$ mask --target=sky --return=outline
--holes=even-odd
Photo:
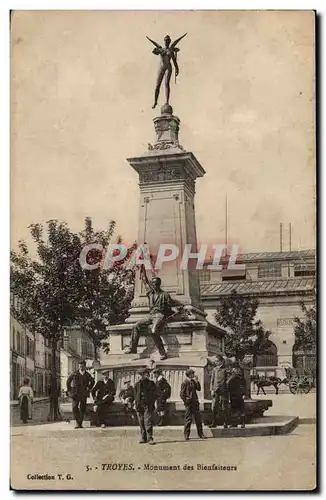
[[[196,216],[198,241],[210,244],[224,242],[226,193],[228,200],[228,242],[237,244],[245,251],[279,251],[279,222],[285,225],[283,249],[288,250],[288,222],[292,223],[292,250],[315,248],[315,128],[314,73],[314,15],[308,11],[186,11],[180,12],[158,11],[136,12],[98,11],[14,11],[11,29],[11,246],[15,247],[20,237],[30,242],[28,224],[55,219],[66,220],[73,230],[81,231],[85,216],[91,216],[97,229],[104,228],[113,218],[124,241],[131,242],[137,239],[139,191],[137,175],[125,159],[143,154],[155,139],[153,121],[165,99],[161,93],[158,109],[151,110],[158,62],[146,35],[162,44],[167,33],[174,39],[187,32],[187,36],[180,42],[178,58],[180,73],[176,86],[172,77],[171,102],[175,113],[181,120],[179,139],[183,147],[193,153],[206,171],[205,177],[196,180]]]

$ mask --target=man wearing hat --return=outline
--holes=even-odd
[[[237,427],[239,422],[241,424],[241,428],[245,428],[245,402],[246,386],[244,376],[243,369],[240,365],[239,361],[235,360],[232,367],[231,373],[227,381],[227,384],[230,401],[230,410],[229,419],[230,427]]]
[[[184,434],[185,440],[189,440],[190,433],[192,420],[194,418],[197,430],[198,436],[201,439],[207,439],[203,432],[203,429],[201,417],[199,409],[199,402],[197,392],[201,390],[201,387],[197,377],[193,369],[187,369],[186,372],[186,380],[182,383],[181,388],[180,396],[184,403],[186,410],[185,415]]]
[[[159,420],[158,425],[163,427],[164,423],[164,419],[166,411],[167,401],[171,396],[171,386],[163,376],[161,368],[156,368],[153,372],[155,378],[156,384],[157,401],[156,402],[156,410],[159,416]]]
[[[86,369],[86,362],[83,360],[79,362],[79,369],[68,377],[67,382],[67,393],[72,399],[72,408],[76,424],[75,429],[82,428],[84,416],[86,409],[87,399],[92,388],[95,382],[93,378]]]
[[[141,368],[136,372],[142,377],[136,383],[134,387],[135,407],[140,427],[141,437],[140,443],[148,443],[151,445],[155,444],[153,437],[153,416],[156,398],[156,386],[154,382],[149,379],[150,371],[148,368]]]
[[[211,374],[210,386],[210,390],[212,398],[212,411],[213,415],[212,422],[209,426],[210,428],[214,428],[217,426],[217,422],[218,416],[222,416],[224,427],[227,427],[228,398],[227,381],[227,371],[225,365],[225,361],[222,355],[218,354],[215,358],[213,362],[213,368]]]
[[[102,428],[106,427],[106,421],[108,410],[114,399],[116,391],[114,381],[108,377],[110,373],[106,372],[103,375],[103,380],[99,380],[91,391],[94,402],[94,410],[96,413],[98,423]]]

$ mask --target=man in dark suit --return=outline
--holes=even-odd
[[[211,428],[215,428],[217,425],[217,420],[218,416],[222,417],[224,426],[226,429],[227,425],[228,399],[227,380],[227,372],[224,359],[222,355],[217,355],[214,361],[214,365],[212,370],[210,384],[210,390],[212,398],[212,411],[213,415],[212,422],[209,426]]]
[[[166,412],[167,401],[171,396],[171,387],[167,380],[162,375],[162,369],[158,368],[153,371],[156,383],[157,400],[156,403],[156,410],[159,416],[158,426],[164,426],[164,420]]]
[[[197,377],[193,369],[188,369],[186,372],[186,380],[182,383],[181,388],[180,396],[184,403],[186,410],[185,415],[184,434],[185,440],[189,440],[192,418],[194,418],[197,430],[198,436],[201,439],[207,439],[203,432],[202,422],[200,413],[199,408],[199,402],[197,392],[201,390],[201,387]]]
[[[241,428],[245,428],[245,398],[246,388],[243,370],[240,365],[238,361],[234,361],[232,368],[231,373],[227,381],[227,385],[230,401],[230,410],[229,419],[230,427],[237,427],[239,422],[241,424]]]
[[[97,421],[102,428],[106,428],[106,419],[108,410],[114,399],[116,391],[114,381],[109,378],[108,372],[103,374],[104,376],[103,380],[99,380],[93,388],[91,392],[94,402],[94,410],[96,411]]]
[[[94,380],[86,369],[86,361],[80,361],[79,365],[79,369],[68,377],[67,382],[67,393],[72,399],[72,408],[74,416],[76,423],[75,429],[82,428],[83,420],[86,408],[87,399],[92,388],[94,384]]]
[[[135,407],[140,427],[141,437],[140,443],[148,443],[153,446],[155,443],[153,439],[153,416],[156,397],[156,386],[154,382],[149,379],[150,371],[148,368],[141,368],[137,373],[142,377],[137,381],[134,387],[135,403]]]

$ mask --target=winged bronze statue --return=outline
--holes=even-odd
[[[160,62],[158,74],[156,83],[154,100],[154,104],[152,108],[156,107],[160,91],[161,84],[164,76],[165,76],[165,86],[166,104],[169,105],[170,93],[170,81],[172,73],[172,68],[171,59],[173,63],[175,68],[175,81],[179,73],[179,69],[177,61],[177,54],[180,49],[176,47],[179,42],[188,34],[186,33],[171,43],[171,39],[169,35],[166,35],[164,39],[164,47],[161,46],[156,42],[152,40],[146,36],[146,38],[156,47],[153,49],[153,53],[160,56]]]

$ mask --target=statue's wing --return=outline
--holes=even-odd
[[[186,33],[174,41],[171,45],[171,46],[172,51],[181,40],[182,39],[188,34]]]
[[[162,47],[156,42],[152,40],[148,37],[146,36],[147,39],[157,48],[161,49]]]

